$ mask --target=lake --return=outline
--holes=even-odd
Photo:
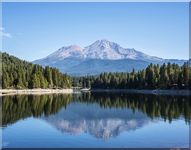
[[[137,94],[117,93],[85,93],[83,94],[75,94],[67,95],[61,94],[39,95],[23,95],[5,96],[1,97],[2,113],[3,113],[1,130],[2,134],[2,146],[9,148],[39,148],[43,147],[50,148],[56,147],[69,148],[81,147],[96,148],[161,148],[189,148],[189,127],[191,119],[191,101],[185,96],[164,96]]]

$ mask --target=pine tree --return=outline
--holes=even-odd
[[[48,83],[48,87],[51,88],[53,87],[52,74],[51,70],[47,65],[45,68],[45,77]]]

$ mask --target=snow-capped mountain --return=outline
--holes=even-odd
[[[67,46],[68,47],[63,47],[59,49],[53,53],[42,59],[34,61],[34,63],[40,64],[44,66],[47,65],[58,68],[62,71],[71,74],[75,75],[98,74],[98,73],[112,71],[110,72],[125,71],[131,71],[133,68],[138,70],[139,69],[145,68],[149,63],[155,63],[160,64],[170,62],[181,64],[182,64],[186,61],[184,60],[168,59],[164,59],[157,57],[148,55],[136,50],[132,48],[124,48],[119,45],[119,44],[105,40],[98,40],[92,44],[88,46],[83,48],[79,46],[75,45]]]
[[[59,49],[55,52],[46,57],[45,59],[49,59],[47,58],[53,59],[60,60],[68,58],[93,59],[101,59],[106,60],[104,59],[110,60],[129,59],[139,60],[154,61],[162,61],[163,59],[156,57],[147,55],[139,51],[134,50],[136,49],[123,48],[119,45],[117,43],[111,42],[107,40],[99,40],[88,46],[84,48],[81,47],[76,45],[66,46],[68,47],[63,47]]]

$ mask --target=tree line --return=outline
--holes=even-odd
[[[136,71],[134,69],[130,72],[105,72],[95,76],[71,77],[66,74],[61,73],[58,69],[54,68],[48,66],[44,67],[21,60],[13,56],[11,56],[6,53],[0,53],[1,57],[0,58],[2,73],[1,71],[0,76],[2,79],[2,83],[1,81],[2,88],[15,88],[19,89],[30,88],[70,88],[71,86],[78,87],[97,89],[173,89],[171,88],[180,89],[185,89],[190,88],[191,84],[191,69],[188,62],[180,66],[177,64],[171,64],[171,63],[160,65],[151,63],[148,67],[142,70]]]
[[[6,53],[0,53],[1,57],[2,56],[0,61],[2,62],[2,74],[0,74],[2,79],[2,87],[3,89],[14,88],[20,89],[27,88],[67,88],[71,87],[71,79],[68,75],[61,73],[58,69],[46,66],[45,68],[39,65],[33,64],[26,61],[21,60],[13,56],[11,56]]]
[[[185,89],[190,88],[191,84],[191,68],[190,68],[188,63],[185,63],[181,66],[180,66],[176,64],[171,64],[171,63],[160,65],[151,63],[147,68],[139,71],[132,70],[132,72],[120,72],[122,73],[116,72],[112,73],[110,72],[104,72],[97,76],[74,77],[73,78],[73,86],[77,86],[85,88],[100,89],[173,89]]]

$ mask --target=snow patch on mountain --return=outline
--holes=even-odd
[[[76,57],[81,58],[83,57],[82,53],[83,55],[83,48],[79,47],[81,46],[74,45],[70,45],[72,46],[63,47],[59,49],[55,52],[49,55],[47,58],[54,58],[59,60],[62,59],[70,57]]]

